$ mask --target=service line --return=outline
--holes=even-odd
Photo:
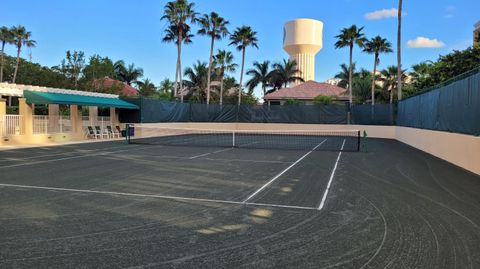
[[[334,177],[337,167],[339,161],[345,144],[345,139],[344,139],[339,153],[334,166],[331,174],[325,191],[319,206],[317,209],[320,210],[322,209],[325,203],[328,193],[330,187]]]
[[[314,147],[308,152],[301,157],[296,161],[281,172],[274,177],[260,188],[253,193],[243,201],[243,203],[247,203],[248,201],[259,193],[271,184],[289,170],[314,151],[315,150],[326,141],[328,140],[326,139],[325,139]]]

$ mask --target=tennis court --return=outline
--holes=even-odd
[[[417,268],[477,268],[480,264],[480,182],[479,177],[439,159],[394,140],[382,139],[368,139],[368,152],[354,150],[360,141],[355,135],[338,133],[321,136],[310,134],[299,134],[286,140],[296,142],[276,148],[262,145],[279,145],[286,141],[284,136],[260,135],[254,134],[200,134],[183,136],[181,141],[162,138],[161,144],[150,141],[128,144],[124,141],[99,142],[60,146],[0,151],[0,267],[97,267],[225,268],[240,267],[282,268],[289,267],[314,268],[383,268],[394,267]],[[204,144],[190,146],[186,141]]]

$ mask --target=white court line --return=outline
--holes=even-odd
[[[325,139],[314,147],[308,152],[301,157],[296,161],[281,172],[274,177],[260,188],[244,200],[243,203],[245,203],[256,195],[271,184],[272,183],[286,172],[289,170],[306,157],[326,141],[328,140],[326,139]]]
[[[22,166],[33,165],[37,164],[53,162],[66,160],[73,159],[97,156],[107,155],[117,153],[128,151],[140,150],[142,149],[151,148],[149,147],[142,147],[138,148],[131,148],[122,150],[106,152],[101,152],[92,154],[88,154],[79,156],[74,156],[62,158],[38,161],[23,163],[8,165],[4,166],[0,166],[0,169],[6,168],[10,168]]]
[[[0,162],[7,161],[21,161],[38,158],[55,156],[64,155],[70,155],[74,154],[83,153],[95,152],[113,149],[117,149],[120,147],[116,146],[118,147],[111,147],[95,149],[75,149],[71,151],[67,152],[61,152],[49,154],[41,155],[37,155],[29,157],[14,157],[16,156],[9,157],[7,157],[11,159],[4,159],[0,160]],[[33,149],[37,149],[41,147],[36,147],[38,148],[34,148]],[[32,148],[25,148],[28,149],[32,149]],[[72,144],[68,144],[66,145],[70,145]],[[63,146],[65,145],[60,145]]]
[[[205,156],[212,154],[213,154],[226,151],[234,149],[232,148],[225,148],[227,149],[223,149],[212,152],[210,152],[198,155],[193,156],[188,158],[189,159],[194,159]]]
[[[336,169],[342,153],[345,143],[345,139],[344,139],[339,153],[337,158],[333,169],[331,174],[325,191],[320,204],[318,208],[316,209],[320,210],[322,209],[326,200],[328,193],[330,187],[334,177]]]
[[[183,197],[149,194],[126,193],[124,192],[102,191],[82,189],[77,189],[54,187],[47,187],[27,185],[20,185],[14,184],[0,183],[0,187],[11,187],[16,188],[35,189],[57,191],[73,192],[82,193],[89,193],[111,195],[129,196],[138,197],[143,197],[165,199],[171,200],[186,201],[208,202],[215,203],[234,204],[241,205],[265,206],[269,207],[290,208],[295,209],[316,210],[316,208],[310,207],[295,206],[285,205],[272,204],[256,203],[246,203],[238,201],[221,200],[213,199],[195,198]]]
[[[227,159],[209,158],[205,158],[205,160],[217,161],[234,162],[244,162],[263,163],[272,163],[287,164],[291,164],[292,162],[287,161],[283,161],[265,160],[256,160],[238,159]]]
[[[297,206],[285,205],[270,204],[266,203],[261,203],[247,202],[246,205],[266,206],[275,207],[286,208],[299,209],[312,210],[316,210],[316,208],[312,207]]]

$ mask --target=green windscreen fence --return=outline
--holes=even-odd
[[[347,124],[347,104],[317,105],[243,105],[239,106],[235,105],[227,105],[211,104],[170,102],[143,98],[128,99],[129,102],[139,106],[141,110],[135,111],[120,111],[120,118],[121,122],[140,123],[171,122],[236,122],[259,123],[291,123],[314,124]],[[393,105],[376,105],[372,108],[368,103],[367,105],[355,105],[352,109],[352,123],[359,124],[392,125],[395,121],[395,109]]]
[[[465,78],[459,80],[455,80],[450,83],[439,88],[401,101],[398,106],[397,124],[401,126],[444,131],[475,135],[480,135],[480,69],[473,74]]]

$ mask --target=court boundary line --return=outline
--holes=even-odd
[[[78,156],[79,155],[64,157],[65,158],[52,159],[37,161],[22,163],[0,166],[0,170],[6,168],[12,168],[22,166],[34,165],[36,164],[47,163],[66,160],[89,157],[98,156],[108,155],[128,151],[134,151],[149,148],[151,147],[137,147],[135,148],[131,148],[114,151],[100,152],[89,154],[82,155]]]
[[[201,198],[185,197],[162,195],[154,194],[143,194],[122,192],[106,191],[97,190],[79,189],[66,188],[28,185],[11,184],[5,183],[0,183],[0,187],[20,188],[27,189],[34,189],[54,191],[72,192],[81,193],[88,193],[108,195],[114,195],[135,197],[154,198],[167,200],[186,201],[191,201],[211,203],[231,204],[238,205],[264,206],[271,207],[294,209],[311,210],[316,210],[316,207],[310,207],[287,205],[274,204],[262,203],[256,203],[252,202],[246,203],[239,201],[224,200],[212,199]]]
[[[308,152],[302,156],[297,160],[289,166],[274,177],[266,183],[260,188],[253,193],[244,200],[243,203],[247,203],[248,201],[274,182],[276,180],[293,167],[310,154],[317,148],[324,143],[328,139],[325,139],[314,147]]]
[[[318,206],[317,210],[322,210],[324,206],[329,190],[332,182],[338,165],[345,143],[346,140],[344,139],[342,144],[341,149],[338,155],[335,163],[330,176],[328,183],[321,201],[319,206]]]
[[[0,160],[0,162],[11,161],[24,161],[39,158],[55,156],[63,155],[82,154],[92,154],[96,152],[100,152],[106,150],[118,149],[121,148],[117,146],[115,147],[110,147],[95,149],[74,149],[70,151],[66,152],[62,152],[40,155],[33,156],[27,157],[7,157],[13,159],[4,159]],[[10,150],[8,151],[24,150],[33,149],[37,149],[42,148],[40,145],[39,147],[27,148],[21,148]],[[46,148],[51,147],[63,147],[73,145],[77,145],[75,144],[67,144],[65,145],[58,145],[52,146],[48,145],[44,147]],[[77,143],[80,144],[88,144],[86,143]],[[108,141],[100,141],[103,142],[110,142]]]
[[[234,149],[233,146],[232,148],[228,148],[215,151],[211,152],[209,152],[197,155],[190,157],[187,158],[189,159],[195,159],[201,157],[207,156],[209,155],[218,153],[231,150]]]

